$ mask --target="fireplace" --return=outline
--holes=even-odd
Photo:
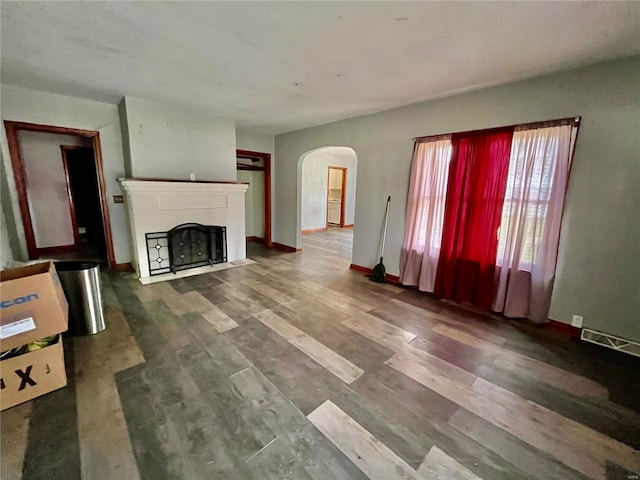
[[[133,258],[132,262],[141,283],[145,284],[224,269],[246,261],[245,216],[245,206],[244,195],[248,185],[233,183],[221,183],[201,181],[168,181],[140,179],[120,179],[126,195],[125,201],[131,234]],[[211,247],[213,267],[209,262],[209,257],[201,259],[204,266],[179,269],[185,265],[177,265],[175,270],[171,269],[169,243],[167,233],[176,227],[187,223],[201,224],[206,230],[210,226],[220,226],[225,228],[226,245],[222,247],[220,242],[215,240]],[[226,257],[226,261],[216,263],[220,257]],[[185,253],[179,252],[176,259]]]
[[[158,275],[207,265],[212,266],[219,263],[227,262],[226,227],[222,226],[207,226],[196,223],[186,223],[177,226],[166,232],[155,232],[146,234],[148,261],[150,275]]]

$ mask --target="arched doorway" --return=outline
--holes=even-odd
[[[300,156],[298,164],[298,220],[297,245],[303,249],[313,249],[319,252],[332,253],[351,262],[353,243],[353,229],[355,221],[355,207],[357,168],[357,157],[353,148],[341,146],[326,146],[309,151]]]

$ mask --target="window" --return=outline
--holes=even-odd
[[[421,161],[424,167],[426,177],[423,187],[416,194],[412,201],[416,202],[416,206],[420,211],[419,228],[417,232],[417,244],[423,251],[430,248],[439,249],[441,244],[446,195],[446,187],[452,150],[450,137],[441,140],[420,144],[417,149],[417,154],[421,156]]]
[[[542,322],[548,313],[555,270],[562,212],[571,158],[580,119],[569,118],[555,121],[462,133],[451,135],[416,139],[410,182],[404,241],[401,256],[400,281],[406,285],[417,285],[420,290],[432,292],[443,297],[502,312],[507,316],[528,318]],[[462,148],[465,141],[469,141],[469,148]]]
[[[564,127],[549,127],[534,129],[524,129],[514,132],[503,208],[499,236],[497,264],[501,266],[506,258],[517,258],[518,270],[531,272],[538,259],[540,246],[545,234],[545,225],[560,153],[560,138],[555,131]],[[514,236],[519,238],[515,242]]]

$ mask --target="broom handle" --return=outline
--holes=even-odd
[[[388,219],[390,201],[391,197],[389,195],[388,197],[385,214],[385,220],[382,239],[382,244],[380,254],[380,258],[382,259],[383,258],[386,235]]]

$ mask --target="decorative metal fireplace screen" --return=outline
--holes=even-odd
[[[195,223],[186,223],[177,226],[166,232],[146,233],[149,269],[150,275],[157,275],[202,266],[226,262],[227,258],[226,235],[226,226],[207,226]]]

